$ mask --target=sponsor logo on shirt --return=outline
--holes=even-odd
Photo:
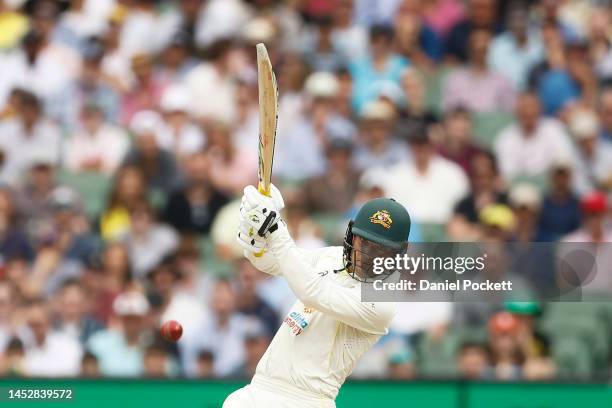
[[[284,322],[290,329],[292,334],[296,336],[302,333],[308,326],[309,322],[304,315],[307,314],[311,314],[314,309],[310,308],[304,308],[302,313],[295,311],[291,312],[288,316],[285,317]]]

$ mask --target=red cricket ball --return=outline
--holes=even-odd
[[[175,342],[179,340],[183,333],[183,329],[180,323],[174,320],[171,320],[164,323],[161,327],[160,331],[162,337],[166,340]]]

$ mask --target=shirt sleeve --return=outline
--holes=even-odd
[[[387,329],[395,313],[394,305],[390,303],[361,302],[359,291],[334,284],[328,279],[320,277],[304,258],[287,231],[286,226],[279,224],[279,229],[271,235],[268,242],[270,249],[277,260],[279,269],[298,299],[307,307],[311,307],[336,319],[350,326],[368,333],[382,335],[387,334]]]

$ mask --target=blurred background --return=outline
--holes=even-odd
[[[283,279],[265,276],[246,262],[234,241],[242,187],[257,180],[258,110],[255,43],[267,44],[281,91],[274,177],[287,202],[285,218],[299,246],[310,248],[340,244],[348,221],[364,201],[381,196],[394,197],[408,208],[413,219],[411,242],[461,241],[588,242],[603,244],[612,241],[609,199],[612,188],[612,13],[610,1],[566,0],[516,1],[478,0],[93,0],[49,1],[0,0],[0,377],[250,378],[294,297]],[[519,381],[610,378],[612,364],[612,309],[609,303],[550,303],[461,304],[404,302],[389,332],[359,363],[351,378],[409,380],[427,378],[456,378]],[[176,344],[159,339],[159,324],[169,318],[182,322],[185,336]],[[612,273],[598,283],[612,289]]]

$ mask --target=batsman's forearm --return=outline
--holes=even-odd
[[[315,302],[319,294],[319,288],[317,288],[317,276],[304,261],[300,251],[291,237],[284,223],[279,222],[278,230],[271,234],[268,240],[269,249],[276,260],[279,270],[287,280],[296,297],[305,304]]]

